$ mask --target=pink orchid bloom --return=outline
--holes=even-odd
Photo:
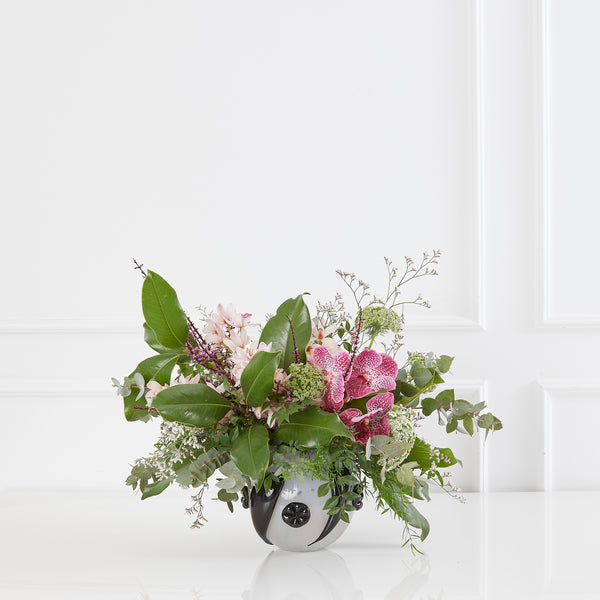
[[[340,419],[354,435],[356,440],[361,443],[365,443],[372,437],[376,435],[389,435],[390,429],[389,423],[386,414],[394,406],[394,398],[392,393],[385,392],[376,395],[367,401],[366,406],[368,412],[364,414],[358,408],[349,408],[340,413]]]
[[[395,378],[398,371],[398,365],[391,357],[385,354],[381,354],[372,349],[366,349],[357,355],[353,361],[352,374],[346,385],[347,395],[352,398],[361,398],[371,393],[380,391],[384,389],[388,391],[395,389],[396,385]]]
[[[350,367],[350,355],[345,351],[340,351],[332,355],[327,347],[321,345],[316,347],[313,351],[312,356],[312,361],[313,365],[321,369],[326,375],[326,393],[324,401],[324,410],[331,412],[339,412],[344,405],[345,395],[345,381],[351,374],[352,370]]]

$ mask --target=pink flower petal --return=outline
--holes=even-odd
[[[388,376],[376,375],[373,379],[371,383],[371,391],[379,391],[380,389],[384,389],[389,391],[396,389],[396,382],[393,378]]]
[[[340,419],[346,426],[350,427],[354,418],[362,416],[362,412],[356,408],[350,408],[343,411],[339,414]]]
[[[381,393],[368,400],[366,404],[367,410],[370,412],[377,413],[383,415],[389,411],[393,407],[394,403],[394,397],[392,393],[386,392],[385,393]]]
[[[339,371],[343,373],[347,370],[350,364],[350,356],[347,352],[342,350],[336,353],[333,358],[334,362],[334,370]]]
[[[382,361],[378,371],[381,375],[390,377],[395,380],[396,376],[398,372],[398,366],[396,362],[390,356],[386,354],[382,354]]]
[[[325,402],[325,409],[331,412],[338,412],[342,408],[344,404],[345,388],[342,373],[335,373],[329,383],[328,389]]]
[[[328,349],[324,346],[320,345],[315,348],[312,353],[313,360],[313,364],[318,367],[327,372],[333,371],[334,361]]]
[[[380,421],[374,420],[370,425],[370,437],[377,435],[389,435],[390,430],[389,423],[386,416],[383,416]]]
[[[353,365],[355,370],[361,372],[371,372],[381,365],[382,357],[377,351],[370,349],[366,349],[361,352],[355,357]]]

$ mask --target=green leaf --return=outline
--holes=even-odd
[[[464,417],[463,421],[463,425],[465,429],[470,436],[472,436],[474,432],[474,426],[472,417],[468,415]]]
[[[473,405],[472,410],[473,414],[479,414],[481,410],[483,410],[485,407],[486,406],[484,400]]]
[[[421,531],[420,538],[423,542],[426,539],[430,531],[430,526],[426,518],[417,510],[412,502],[406,502],[399,508],[403,518],[408,524]]]
[[[433,375],[433,383],[437,385],[443,383],[444,383],[444,379],[441,376],[438,369],[435,369]]]
[[[169,383],[173,369],[180,355],[172,350],[167,354],[157,355],[144,360],[140,363],[127,379],[132,381],[130,388],[130,394],[124,398],[124,411],[125,417],[128,421],[143,420],[148,420],[149,416],[147,411],[134,409],[134,406],[147,407],[147,403],[139,384],[133,381],[136,373],[139,373],[143,378],[146,384],[153,379],[162,385]]]
[[[222,501],[228,503],[228,505],[230,505],[232,501],[236,501],[238,498],[238,494],[236,493],[231,493],[227,491],[224,489],[220,489],[218,493],[217,494],[217,498]],[[229,511],[233,512],[231,506]]]
[[[403,464],[400,469],[396,469],[396,477],[399,483],[410,488],[414,488],[415,482],[415,478],[413,470],[406,464]]]
[[[478,420],[478,423],[481,428],[487,429],[491,428],[492,425],[494,421],[494,417],[491,413],[487,413],[485,414],[480,416]]]
[[[149,270],[142,286],[142,309],[147,326],[154,332],[153,342],[163,347],[170,348],[179,348],[185,345],[188,335],[188,324],[186,316],[181,307],[174,289],[159,275]]]
[[[440,408],[450,409],[455,400],[455,393],[453,389],[442,390],[438,395],[437,393],[436,399],[438,403]]]
[[[269,434],[267,429],[262,425],[254,425],[242,430],[238,438],[233,443],[231,451],[231,458],[234,463],[241,472],[251,478],[255,484],[256,489],[259,489],[263,481],[270,460],[269,443]]]
[[[182,485],[189,485],[197,487],[204,483],[215,471],[219,467],[231,460],[228,451],[219,451],[214,448],[211,448],[196,459],[190,462],[186,462],[175,467],[176,475],[176,482]]]
[[[451,367],[454,358],[446,355],[441,355],[437,361],[438,367],[441,373],[447,373]]]
[[[168,488],[171,482],[171,479],[167,478],[146,485],[141,498],[143,500],[150,497],[155,496],[163,492],[167,488]]]
[[[417,437],[409,454],[405,460],[407,463],[413,461],[417,463],[421,469],[427,470],[431,467],[433,459],[433,452],[434,447]],[[448,467],[458,462],[449,448],[436,448],[444,458],[443,464],[438,460],[438,466]]]
[[[274,434],[283,442],[289,444],[293,443],[305,447],[327,446],[335,435],[352,439],[352,435],[336,414],[326,412],[317,407],[313,406],[291,416],[289,422],[281,424]]]
[[[327,499],[323,506],[323,509],[330,509],[338,506],[340,501],[338,496],[332,496],[328,499]]]
[[[282,303],[277,310],[276,314],[267,322],[261,334],[260,341],[272,344],[271,352],[281,352],[279,367],[287,370],[288,366],[294,361],[294,338],[300,363],[306,361],[305,349],[310,339],[312,328],[309,311],[301,295],[291,298]]]
[[[420,391],[417,387],[403,381],[400,385],[400,392],[405,396],[409,398],[413,398],[413,397],[418,395]]]
[[[220,394],[203,383],[196,384],[184,384],[172,386],[158,393],[151,404],[165,420],[198,427],[205,427],[215,425],[231,408],[230,402]]]
[[[330,489],[330,484],[327,482],[322,484],[318,487],[317,494],[318,492],[318,497],[323,497],[327,495],[329,493]]]
[[[413,486],[409,487],[401,486],[401,490],[407,495],[414,498],[422,500],[430,501],[429,489],[429,485],[427,480],[421,477],[415,477]]]
[[[174,351],[173,349],[165,347],[158,342],[155,332],[149,327],[147,323],[143,323],[144,333],[144,339],[147,344],[154,350],[159,353],[170,352]]]
[[[244,369],[241,376],[241,384],[244,394],[247,406],[256,407],[262,405],[273,388],[275,375],[280,359],[280,352],[274,352],[258,351],[252,358],[248,364]]]
[[[446,431],[447,433],[451,433],[456,430],[458,425],[458,421],[453,418],[450,418],[446,424]]]
[[[430,369],[423,367],[418,366],[414,366],[411,370],[411,376],[413,377],[415,385],[419,388],[424,388],[431,382],[433,378],[433,374]]]
[[[426,416],[432,415],[431,414],[440,407],[440,403],[435,399],[430,397],[422,400],[421,405],[423,409],[423,414]]]
[[[452,407],[452,412],[456,417],[460,418],[466,415],[471,412],[473,408],[472,404],[465,400],[460,399],[455,401]]]

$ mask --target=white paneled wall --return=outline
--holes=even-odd
[[[600,44],[595,33],[600,7],[590,0],[487,0],[244,2],[110,0],[100,3],[27,0],[0,4],[0,191],[4,225],[0,243],[3,279],[0,301],[0,407],[4,425],[0,443],[0,487],[113,487],[122,485],[130,461],[151,448],[154,430],[142,423],[126,424],[109,378],[123,376],[147,354],[141,333],[140,278],[131,268],[134,256],[172,282],[187,310],[229,301],[261,318],[286,297],[310,290],[312,298],[329,299],[341,286],[334,269],[353,270],[376,288],[384,283],[383,255],[397,262],[431,248],[441,248],[440,276],[412,288],[432,301],[432,311],[410,311],[405,348],[457,355],[450,382],[468,399],[484,399],[505,422],[505,430],[487,440],[446,438],[466,464],[457,479],[466,490],[598,489],[600,482],[576,458],[600,462],[592,424],[600,420],[598,361],[600,289],[596,278],[595,227],[600,215],[596,172],[599,83],[593,75]],[[427,426],[430,440],[444,441],[441,430]]]

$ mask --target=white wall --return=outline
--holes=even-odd
[[[174,284],[186,309],[228,300],[262,318],[284,298],[305,291],[325,300],[341,287],[334,269],[353,270],[375,285],[384,281],[383,255],[397,261],[435,247],[443,250],[439,277],[414,288],[430,299],[434,308],[411,316],[405,347],[456,355],[452,384],[471,398],[482,398],[505,421],[505,430],[488,441],[451,439],[466,462],[458,481],[467,489],[510,490],[600,488],[594,425],[600,418],[600,379],[597,375],[600,308],[594,249],[599,187],[594,170],[600,126],[595,58],[599,50],[594,28],[600,16],[599,4],[582,0],[493,0],[241,2],[30,0],[0,3],[0,195],[4,215],[0,249],[3,277],[0,300],[0,405],[3,425],[0,440],[0,486],[113,487],[122,485],[129,462],[152,447],[153,427],[125,423],[108,378],[127,374],[146,353],[141,331],[140,278],[131,268],[134,256]]]

